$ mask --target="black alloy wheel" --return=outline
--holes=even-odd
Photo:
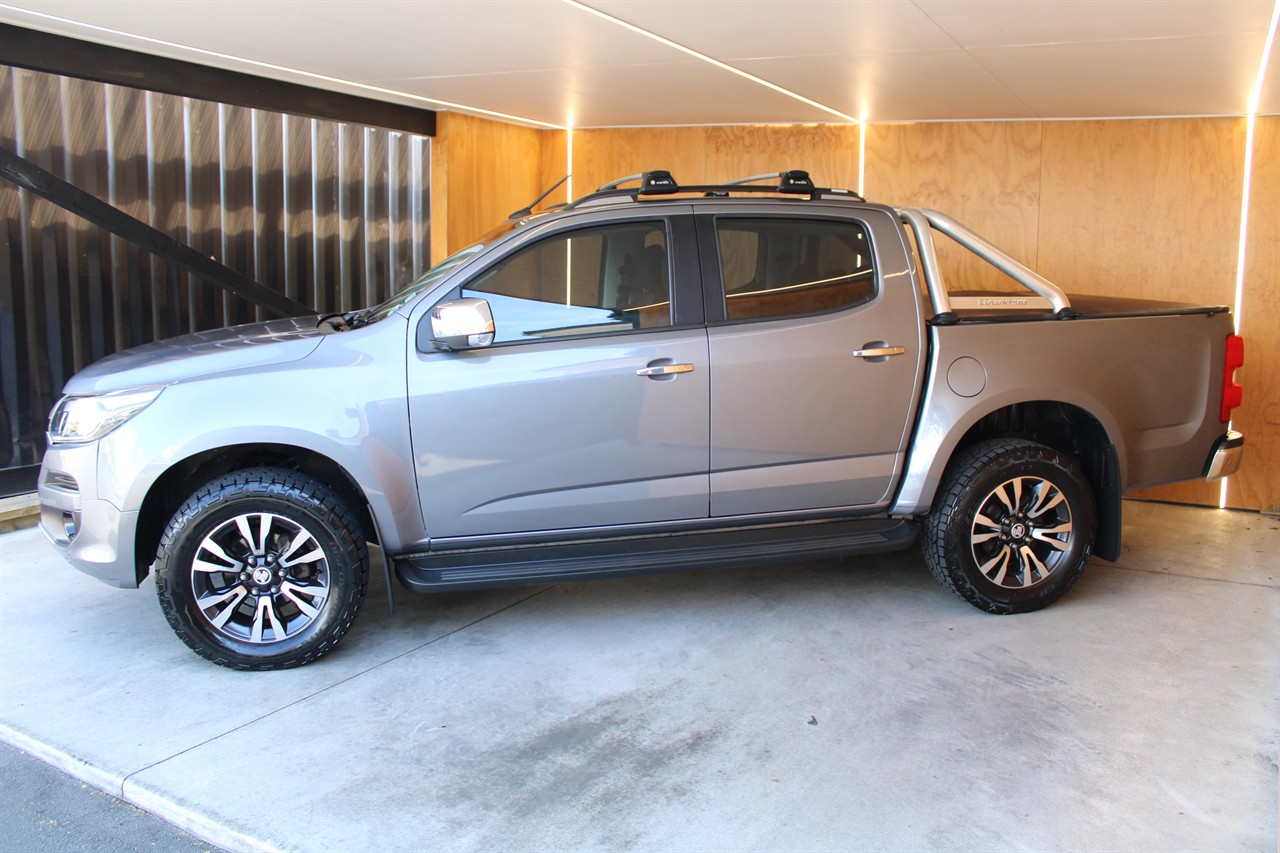
[[[942,584],[979,609],[1002,614],[1028,612],[1044,607],[1061,597],[1078,580],[1092,551],[1096,511],[1091,486],[1072,458],[1046,446],[1017,438],[980,442],[957,455],[944,476],[930,514],[924,520],[923,552],[930,570]]]
[[[331,488],[299,473],[283,469],[259,468],[234,472],[214,480],[188,499],[171,519],[161,543],[155,567],[158,597],[167,619],[180,638],[197,653],[219,665],[237,669],[263,670],[293,667],[313,661],[334,648],[355,621],[368,590],[368,551],[355,516]]]

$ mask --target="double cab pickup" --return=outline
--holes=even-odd
[[[519,212],[500,229],[442,262],[386,303],[341,315],[309,316],[188,335],[113,355],[74,375],[52,413],[39,487],[42,529],[75,567],[119,587],[136,587],[151,571],[167,621],[193,650],[218,665],[271,670],[308,663],[336,647],[361,610],[369,583],[371,542],[380,565],[409,589],[423,592],[555,582],[881,552],[921,544],[924,562],[940,582],[977,608],[1004,615],[1041,609],[1068,591],[1093,555],[1113,561],[1120,554],[1122,494],[1164,482],[1229,476],[1239,466],[1244,438],[1228,428],[1243,351],[1226,307],[1071,296],[943,213],[867,203],[851,191],[816,187],[805,172],[793,171],[722,185],[682,186],[666,171],[633,176],[546,213]],[[1000,269],[1013,286],[1005,292],[950,293],[934,250],[938,232]]]

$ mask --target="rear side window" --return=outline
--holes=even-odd
[[[670,279],[666,229],[662,222],[641,222],[605,226],[558,234],[516,252],[468,284],[461,295],[488,299],[494,316],[496,342],[515,342],[663,327],[671,325]]]
[[[784,317],[842,309],[868,301],[875,296],[875,279],[870,245],[864,227],[853,221],[789,219],[734,219],[717,219],[717,232],[725,297],[725,316],[730,320]]]

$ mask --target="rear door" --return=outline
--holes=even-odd
[[[874,510],[886,506],[902,463],[924,363],[924,342],[917,295],[909,274],[899,231],[890,211],[872,208],[853,215],[816,205],[798,213],[794,204],[726,206],[722,212],[697,217],[704,264],[711,364],[711,515],[722,516],[852,507]]]
[[[666,205],[628,213],[589,214],[536,231],[518,248],[479,271],[444,300],[460,296],[485,298],[492,308],[497,332],[493,346],[462,352],[410,352],[409,405],[418,485],[426,529],[431,537],[483,536],[701,518],[708,517],[709,369],[693,222],[687,206]]]

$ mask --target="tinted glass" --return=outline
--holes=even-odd
[[[854,222],[789,219],[719,219],[717,229],[725,293],[726,318],[733,320],[799,315],[845,308],[870,300],[875,294],[875,279],[869,242],[864,227]]]
[[[609,333],[670,325],[671,310],[666,232],[662,223],[645,222],[606,226],[557,235],[517,252],[477,278],[464,289],[462,295],[488,299],[493,313],[496,330],[495,342],[527,341],[577,335]]]

